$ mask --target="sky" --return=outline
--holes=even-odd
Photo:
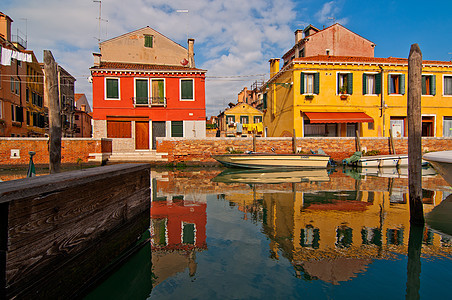
[[[269,58],[279,58],[294,45],[294,32],[311,24],[320,29],[338,23],[376,44],[375,57],[408,57],[410,46],[415,43],[419,44],[425,60],[452,61],[452,40],[450,30],[452,23],[452,0],[377,0],[373,1],[353,0],[273,0],[104,0],[100,1],[86,0],[2,0],[0,11],[13,18],[12,33],[27,38],[28,49],[33,51],[41,63],[44,50],[50,50],[58,63],[76,78],[75,93],[84,93],[92,104],[92,87],[88,80],[90,73],[89,68],[93,66],[93,52],[98,52],[98,40],[102,41],[148,26],[154,29],[183,46],[187,48],[187,37],[195,39],[195,67],[206,70],[206,117],[218,114],[226,108],[228,103],[237,101],[237,95],[245,87],[249,88],[256,81],[263,81],[269,78]],[[99,23],[99,10],[101,6],[101,20]]]

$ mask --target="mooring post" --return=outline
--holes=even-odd
[[[422,158],[421,151],[421,103],[422,81],[422,54],[418,44],[413,44],[411,47],[408,62],[408,100],[407,107],[408,129],[408,145],[409,167],[409,197],[410,219],[411,224],[423,225],[424,223],[422,196],[421,162]]]
[[[297,152],[296,134],[296,132],[294,128],[293,130],[292,145],[292,149],[294,154],[298,153]]]
[[[256,135],[254,131],[253,132],[253,152],[256,152]]]
[[[396,154],[395,149],[394,141],[393,136],[392,130],[390,129],[389,128],[390,144],[392,152],[392,154]]]
[[[356,130],[355,135],[355,143],[356,151],[361,151],[361,145],[360,141],[359,132],[360,131]]]
[[[59,100],[58,73],[57,69],[58,67],[50,50],[44,50],[43,60],[44,60],[45,89],[44,94],[47,100],[49,111],[49,163],[50,173],[59,173],[61,164],[61,120]]]

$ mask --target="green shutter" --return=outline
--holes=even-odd
[[[164,99],[164,82],[163,80],[159,80],[158,83],[159,93],[159,97],[163,103]]]
[[[320,73],[318,72],[314,74],[314,94],[319,94],[319,85],[320,85],[319,81]]]
[[[194,99],[193,94],[193,80],[181,80],[181,99],[187,99],[192,100]]]
[[[401,74],[399,80],[399,88],[400,94],[404,95],[405,93],[405,74]]]
[[[353,92],[353,73],[349,73],[348,75],[347,73],[347,93],[351,95]]]
[[[391,78],[391,74],[388,74],[387,79],[387,91],[388,95],[391,94],[392,90],[393,90]]]
[[[362,93],[363,95],[367,94],[367,74],[365,73],[364,72],[362,77],[363,85],[363,89]]]
[[[240,116],[240,123],[244,124],[248,124],[249,122],[249,117],[247,116]],[[245,120],[245,122],[242,122],[242,120]]]
[[[302,71],[300,74],[300,94],[304,94],[305,90],[304,85],[304,74]]]
[[[267,109],[267,93],[264,93],[263,98],[263,109]]]
[[[375,80],[375,93],[377,94],[381,94],[382,79],[382,75],[383,74],[379,73],[377,75],[376,73]]]
[[[426,75],[422,75],[422,95],[426,95]]]
[[[436,95],[436,75],[431,75],[430,85],[431,95]]]
[[[182,240],[183,244],[194,244],[195,242],[195,225],[193,224],[184,224],[183,227],[183,236]]]
[[[183,137],[183,121],[171,121],[171,136],[174,137]]]
[[[153,37],[149,35],[145,35],[145,42],[144,46],[147,47],[152,48],[153,46]]]
[[[119,99],[119,86],[118,84],[119,80],[117,79],[106,79],[107,91],[107,98],[112,99]]]
[[[136,80],[135,81],[135,88],[136,104],[148,104],[148,80],[146,79],[138,79]]]

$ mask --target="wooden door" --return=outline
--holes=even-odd
[[[135,124],[135,137],[136,149],[139,150],[149,149],[149,122],[147,121],[136,121]]]
[[[152,122],[152,149],[156,149],[156,138],[159,137],[165,137],[166,135],[166,129],[165,122],[163,121],[154,121],[156,122]]]

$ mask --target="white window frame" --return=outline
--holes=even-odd
[[[374,81],[374,90],[376,90],[376,75],[380,73],[376,72],[362,72],[367,75],[365,76],[369,75],[373,75]],[[378,96],[378,94],[374,93],[370,94],[372,93],[366,93],[369,91],[365,90],[366,94],[363,95],[366,96]],[[368,89],[368,86],[366,82],[366,89]]]
[[[342,95],[338,93],[339,87],[339,76],[337,75],[344,74],[353,74],[353,72],[349,71],[337,71],[336,74],[336,80],[335,78],[336,84],[336,95]],[[349,95],[351,94],[348,94],[348,90],[344,95]]]
[[[314,93],[315,79],[315,74],[319,72],[311,71],[303,71],[304,77],[304,81],[303,83],[304,87],[304,91],[303,95],[317,95]],[[312,92],[308,92],[308,87],[307,78],[308,76],[306,75],[312,76]]]
[[[134,106],[150,106],[150,102],[149,100],[151,96],[150,93],[151,92],[150,89],[149,78],[145,77],[135,77],[134,80]],[[148,103],[146,104],[137,104],[136,101],[137,96],[136,95],[136,81],[138,80],[145,80],[147,81]]]
[[[186,245],[190,245],[188,244],[184,244],[183,241],[184,236],[183,235],[183,230],[185,225],[188,224],[193,224],[194,226],[194,241],[193,245],[196,245],[197,239],[197,228],[196,223],[188,222],[183,221],[181,224],[181,241],[180,239],[181,244]]]
[[[436,122],[437,118],[436,114],[421,114],[421,125],[422,123],[422,117],[433,117],[433,136],[431,137],[435,137],[437,136],[436,133]]]
[[[121,87],[120,85],[121,81],[119,77],[105,77],[104,80],[104,99],[107,100],[121,100]],[[107,79],[113,79],[118,80],[118,98],[107,98]]]
[[[195,101],[195,79],[193,78],[181,78],[179,81],[179,97],[180,101]],[[186,81],[188,80],[192,80],[193,86],[193,98],[191,99],[182,99],[182,81]]]
[[[404,96],[404,94],[400,94],[400,90],[399,89],[399,93],[388,93],[388,96]],[[401,78],[403,74],[404,73],[390,73],[387,75],[397,75],[399,76],[399,80],[401,80]],[[390,82],[388,79],[387,86],[388,91],[390,91]],[[404,83],[405,89],[405,95],[407,92],[407,84]],[[400,83],[399,84],[400,86]]]
[[[443,116],[442,118],[443,134],[442,132],[443,137],[448,137],[452,136],[452,132],[450,136],[448,135],[446,135],[444,134],[445,130],[445,122],[448,121],[452,121],[452,120],[446,120],[446,118],[452,118],[449,116]],[[451,131],[450,129],[452,129],[452,127],[449,127],[449,132],[450,131]]]
[[[443,74],[443,78],[442,83],[443,88],[442,95],[445,97],[452,97],[452,92],[451,94],[447,94],[446,96],[445,91],[445,78],[448,77],[452,78],[452,74]]]
[[[150,78],[149,88],[150,90],[149,94],[151,98],[151,99],[155,96],[152,93],[152,81],[155,80],[163,80],[164,99],[164,103],[166,107],[166,79],[164,78],[157,77],[155,78]],[[152,103],[152,100],[151,101]]]

